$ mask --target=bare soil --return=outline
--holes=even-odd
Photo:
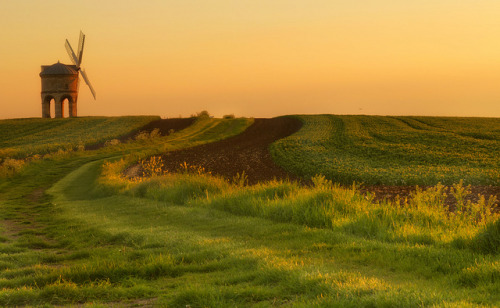
[[[275,141],[293,134],[301,128],[302,124],[298,119],[283,117],[267,119],[257,118],[251,126],[250,126],[242,133],[224,140],[212,143],[181,150],[165,153],[162,158],[164,163],[165,169],[171,172],[175,172],[180,169],[180,165],[185,162],[189,165],[206,168],[205,170],[215,175],[221,176],[227,179],[231,179],[238,174],[244,172],[250,185],[260,182],[275,179],[281,179],[300,180],[298,177],[287,172],[273,162],[269,150],[269,145]]]
[[[398,202],[401,204],[405,204],[405,199],[414,194],[417,188],[416,186],[402,186],[380,185],[365,185],[360,188],[361,193],[366,193],[368,192],[374,195],[374,200],[377,201],[389,200]],[[497,211],[500,210],[500,186],[470,186],[470,194],[465,197],[465,202],[469,201],[477,203],[480,195],[485,197],[485,200],[488,201],[490,197],[496,197],[496,201],[494,203]],[[452,211],[456,208],[456,198],[451,194],[452,186],[444,186],[444,192],[447,196],[444,202]],[[420,186],[419,189],[426,190],[433,186]]]
[[[143,132],[151,133],[154,129],[158,129],[161,135],[164,136],[169,135],[170,133],[178,131],[188,127],[188,126],[192,125],[196,118],[172,118],[168,119],[161,119],[153,121],[142,127],[134,131],[130,132],[130,133],[119,138],[120,141],[125,141],[134,137],[140,132],[145,131]]]

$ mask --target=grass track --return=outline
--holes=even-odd
[[[478,256],[466,251],[451,251],[445,248],[382,243],[375,240],[362,239],[333,231],[276,223],[263,219],[237,216],[204,208],[177,206],[147,199],[122,196],[94,197],[100,192],[79,189],[80,183],[92,186],[99,173],[99,162],[94,162],[77,169],[55,185],[49,192],[54,198],[57,226],[64,226],[71,222],[72,227],[64,235],[90,255],[76,264],[48,270],[47,276],[64,278],[58,287],[63,289],[74,283],[75,297],[84,296],[84,288],[99,289],[99,285],[88,285],[81,280],[109,277],[109,289],[118,288],[124,294],[132,293],[139,284],[145,292],[139,296],[154,298],[154,303],[178,306],[209,307],[283,304],[308,307],[317,305],[350,306],[368,305],[381,306],[407,306],[441,304],[459,305],[468,303],[495,302],[500,300],[492,291],[497,284],[471,288],[460,286],[459,277],[450,276],[450,271],[473,267],[483,262],[492,262],[491,258]],[[436,270],[436,266],[452,266],[447,270]],[[99,262],[112,269],[105,270]],[[93,239],[86,242],[90,234]],[[54,287],[52,282],[46,288]]]

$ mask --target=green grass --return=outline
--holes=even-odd
[[[113,172],[119,170],[107,163],[96,191],[106,191],[110,194],[123,194],[133,197],[145,198],[174,204],[204,207],[229,212],[233,214],[265,218],[277,222],[294,223],[316,228],[324,228],[384,242],[402,242],[412,244],[433,244],[443,246],[468,246],[472,249],[486,253],[494,253],[499,244],[495,238],[498,234],[498,227],[492,223],[500,217],[494,210],[493,200],[480,199],[477,203],[470,202],[462,204],[455,212],[449,213],[444,203],[445,197],[442,184],[424,191],[418,190],[402,205],[389,202],[374,203],[370,197],[360,194],[355,187],[348,189],[333,184],[321,176],[313,178],[314,187],[303,187],[296,183],[277,181],[244,187],[236,184],[231,184],[222,179],[208,175],[188,174],[171,174],[138,180],[128,180]],[[461,186],[455,185],[456,190],[460,192]]]
[[[0,267],[2,271],[0,275],[0,305],[10,305],[71,304],[96,302],[131,301],[136,304],[144,304],[157,294],[155,283],[157,277],[178,275],[179,269],[174,267],[170,258],[156,243],[137,256],[137,269],[130,269],[130,263],[136,256],[124,256],[120,251],[129,251],[130,246],[141,241],[141,234],[132,237],[126,232],[110,232],[101,226],[94,226],[70,215],[46,194],[45,190],[69,173],[88,163],[105,158],[115,159],[119,157],[140,158],[160,152],[214,141],[239,133],[252,123],[252,119],[229,119],[225,120],[204,118],[197,121],[189,128],[165,137],[159,137],[106,147],[96,151],[80,151],[50,156],[30,162],[0,184]],[[82,198],[93,204],[91,195],[96,173],[90,172],[80,176],[77,182],[64,189],[64,197],[72,199]],[[148,253],[148,249],[153,249],[153,254]]]
[[[271,182],[249,187],[230,183],[208,175],[178,174],[133,181],[122,178],[119,173],[127,164],[167,150],[182,148],[226,138],[244,130],[252,121],[248,119],[201,119],[186,129],[167,136],[106,147],[96,151],[79,151],[32,162],[0,184],[0,306],[41,305],[99,306],[152,305],[174,307],[243,307],[252,306],[333,307],[498,306],[500,302],[499,220],[476,204],[465,205],[455,216],[443,211],[440,185],[427,192],[418,191],[403,208],[387,203],[375,204],[352,189],[341,188],[322,177],[314,177],[314,187],[306,188],[290,182]]]
[[[23,158],[29,155],[49,153],[61,149],[65,150],[106,141],[118,137],[141,127],[154,120],[159,119],[157,116],[130,116],[126,117],[91,117],[48,119],[33,118],[29,119],[13,119],[0,121],[0,131],[2,131],[0,138],[0,157]]]
[[[7,148],[0,148],[0,188],[14,175],[20,172],[29,164],[35,164],[40,160],[57,160],[70,157],[83,157],[91,155],[116,156],[124,156],[130,164],[144,158],[159,153],[216,141],[241,133],[248,126],[253,123],[252,119],[241,118],[237,119],[220,119],[200,118],[187,128],[167,136],[153,136],[129,143],[108,145],[93,153],[83,150],[82,144],[91,144],[105,140],[110,140],[134,130],[159,117],[127,117],[105,118],[90,117],[90,118],[50,119],[31,119],[9,120],[0,121],[10,129],[9,137],[5,137],[4,144],[25,143]],[[52,128],[46,130],[46,135],[36,134],[30,138],[21,137],[27,129],[32,127],[33,123],[45,123]],[[50,120],[61,121],[61,123],[50,124]],[[31,139],[36,140],[37,147],[30,143]],[[19,121],[17,126],[9,123]],[[22,122],[26,124],[27,128],[23,128]],[[34,153],[46,153],[41,155]],[[99,139],[93,138],[98,135]]]
[[[297,188],[294,184],[272,183],[258,187],[238,188],[209,177],[179,175],[177,180],[234,191],[221,193],[213,192],[208,198],[196,193],[179,201],[178,205],[155,196],[155,191],[180,190],[181,186],[168,186],[177,179],[158,178],[132,185],[121,194],[103,193],[99,188],[103,183],[98,181],[101,162],[97,161],[80,167],[55,184],[48,192],[53,197],[43,205],[49,219],[43,232],[51,246],[45,247],[41,265],[39,255],[31,255],[31,250],[23,246],[25,259],[20,266],[6,264],[7,270],[0,277],[0,304],[72,304],[88,302],[111,302],[132,303],[147,300],[159,305],[178,307],[262,306],[283,305],[302,307],[321,306],[397,306],[498,304],[500,299],[496,291],[500,283],[500,263],[497,255],[476,253],[471,249],[454,247],[453,240],[465,234],[479,234],[484,229],[473,225],[443,226],[437,225],[435,229],[454,229],[457,234],[435,235],[435,241],[423,243],[414,239],[390,239],[369,233],[356,232],[343,228],[352,221],[356,222],[356,208],[330,226],[309,227],[310,221],[283,216],[267,217],[265,211],[245,212],[247,199],[260,199],[253,206],[270,207],[281,199],[294,209],[304,206],[298,199],[309,196],[321,204],[325,194],[337,202],[347,197],[366,206],[370,206],[352,192],[334,188],[324,183],[309,191],[304,188],[294,198],[290,196]],[[234,199],[227,205],[234,205],[232,209],[217,210],[217,198]],[[142,193],[135,190],[134,185],[147,185]],[[406,223],[419,223],[419,218]]]
[[[413,117],[351,116],[323,115],[305,115],[297,116],[304,124],[301,130],[295,134],[273,144],[271,148],[273,159],[287,170],[307,178],[320,173],[333,181],[350,185],[354,182],[369,184],[410,185],[435,185],[439,183],[450,185],[463,180],[466,184],[481,185],[500,185],[500,118],[459,118]]]

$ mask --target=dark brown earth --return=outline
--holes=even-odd
[[[254,123],[241,134],[221,141],[167,153],[162,156],[165,169],[171,172],[176,172],[184,162],[191,166],[203,167],[206,171],[230,180],[238,173],[244,172],[250,185],[263,181],[268,181],[274,179],[287,179],[299,181],[307,186],[310,182],[287,172],[273,162],[269,150],[270,144],[294,133],[300,129],[302,124],[299,120],[287,117],[269,119],[255,119]],[[403,202],[415,192],[416,186],[365,185],[360,188],[361,193],[373,193],[375,201],[387,200]],[[152,122],[139,130],[151,131],[158,127],[163,134],[167,134],[170,129],[179,130],[188,126],[192,123],[193,119],[166,119]],[[497,198],[496,204],[498,208],[500,201],[500,186],[471,186],[471,193],[467,199],[477,203],[479,194],[484,195],[487,201],[491,195]],[[452,210],[455,206],[456,200],[451,196],[450,187],[446,187],[445,191],[448,196],[445,202]],[[133,137],[135,133],[130,133],[127,139]],[[420,188],[425,190],[430,186]]]
[[[255,119],[254,123],[250,126],[242,133],[224,140],[191,148],[170,152],[163,155],[163,159],[166,170],[173,172],[178,171],[181,165],[185,162],[189,165],[203,167],[207,171],[215,175],[221,176],[227,179],[232,179],[238,173],[244,172],[248,180],[248,184],[254,184],[261,181],[266,181],[274,179],[284,179],[299,180],[298,177],[288,173],[272,161],[269,149],[270,144],[277,140],[288,136],[296,132],[301,128],[302,124],[298,119],[283,117],[268,119]]]
[[[171,133],[176,131],[181,130],[189,126],[194,122],[195,118],[173,118],[171,119],[161,119],[153,121],[142,127],[138,129],[132,131],[125,135],[121,136],[117,138],[122,143],[134,138],[136,136],[141,132],[151,133],[154,129],[158,129],[160,134],[163,136],[169,135]],[[105,141],[100,143],[86,146],[85,149],[88,150],[95,150],[104,147]]]
[[[360,188],[361,192],[366,194],[368,192],[374,195],[374,200],[377,201],[389,200],[398,202],[403,205],[406,199],[416,192],[416,186],[400,186],[378,185],[365,185]],[[465,201],[469,201],[477,203],[479,199],[479,195],[485,196],[485,201],[488,201],[490,197],[496,197],[496,201],[494,203],[496,210],[500,210],[500,186],[470,186],[470,194],[465,197]],[[445,186],[443,191],[447,196],[444,202],[451,210],[454,210],[456,206],[456,200],[451,192],[452,190],[452,186]],[[419,189],[426,190],[433,186],[420,186]]]
[[[161,119],[153,121],[142,127],[124,136],[120,137],[120,141],[124,141],[129,139],[135,136],[140,132],[145,131],[143,132],[151,133],[154,129],[158,129],[162,136],[169,135],[172,131],[178,131],[188,127],[194,122],[196,118],[192,117],[193,118],[179,118]]]

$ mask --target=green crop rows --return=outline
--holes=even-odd
[[[351,184],[355,181],[367,184],[407,185],[434,185],[438,183],[448,184],[457,183],[462,179],[466,184],[481,185],[500,185],[500,118],[465,118],[419,117],[346,116],[326,115],[302,115],[297,117],[305,124],[300,131],[289,137],[274,143],[271,149],[274,159],[287,170],[307,178],[319,174],[340,183]]]
[[[119,136],[141,127],[150,122],[160,118],[157,116],[129,116],[125,117],[84,117],[78,118],[44,119],[35,118],[31,119],[18,119],[4,120],[0,121],[0,157],[23,157],[34,154],[45,154],[60,149],[67,150],[86,145],[102,142]]]

